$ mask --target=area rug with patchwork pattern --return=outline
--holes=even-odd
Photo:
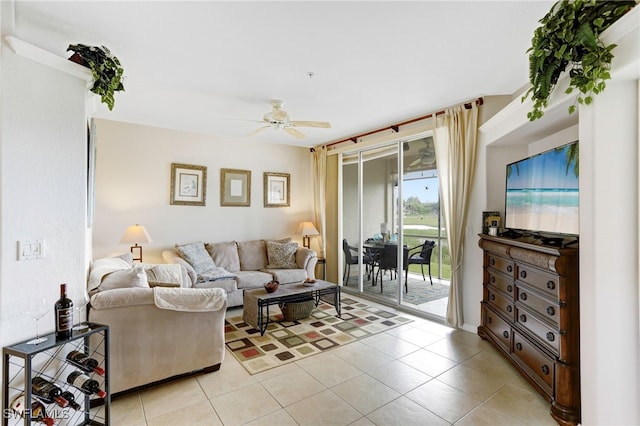
[[[413,321],[402,316],[343,296],[341,303],[341,318],[337,318],[335,309],[332,305],[322,302],[313,310],[310,317],[294,321],[285,321],[278,307],[271,310],[277,312],[271,315],[267,330],[262,337],[258,330],[244,322],[241,316],[227,318],[225,322],[225,341],[228,349],[251,375],[326,351]]]

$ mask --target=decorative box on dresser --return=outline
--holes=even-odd
[[[505,238],[481,234],[479,244],[483,251],[483,299],[481,303],[481,324],[478,328],[479,336],[490,341],[504,354],[535,389],[551,403],[551,416],[561,425],[575,425],[580,422],[579,295],[579,249],[539,244],[532,238]]]

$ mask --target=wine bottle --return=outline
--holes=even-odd
[[[55,303],[55,317],[56,329],[55,334],[57,340],[62,340],[71,337],[73,324],[73,302],[66,296],[66,284],[60,284],[60,298]]]
[[[83,392],[90,395],[95,393],[98,397],[103,398],[106,396],[106,392],[100,389],[98,381],[92,379],[81,371],[77,370],[70,374],[67,378],[67,382]]]
[[[32,400],[30,413],[32,421],[39,421],[49,426],[54,426],[54,419],[48,416],[47,415],[45,407],[42,402],[38,401],[37,399],[33,398]],[[25,394],[21,394],[14,399],[10,405],[10,407],[14,412],[23,417],[24,417],[25,413]]]
[[[61,396],[62,390],[52,382],[40,376],[32,377],[32,390],[33,394],[39,397],[44,402],[48,404],[56,402],[55,403],[64,408],[68,405],[68,401],[63,397]]]
[[[82,407],[75,400],[75,395],[70,391],[65,391],[60,395],[64,398],[69,402],[69,406],[75,410],[80,410]]]
[[[75,350],[68,353],[66,357],[67,361],[83,370],[85,372],[94,372],[102,376],[103,376],[105,372],[103,368],[99,367],[99,363],[96,359],[92,358],[80,351]]]

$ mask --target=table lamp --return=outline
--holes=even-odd
[[[310,249],[310,236],[320,235],[320,234],[313,224],[313,223],[309,221],[304,221],[306,222],[302,222],[300,226],[301,230],[300,234],[304,235],[303,236],[303,246]]]
[[[134,243],[135,245],[131,247],[131,253],[134,255],[133,260],[142,262],[142,246],[138,245],[138,243],[151,243],[152,241],[144,226],[137,224],[128,227],[120,241],[120,243]]]

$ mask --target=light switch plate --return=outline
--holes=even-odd
[[[18,241],[18,260],[31,260],[40,259],[44,258],[44,240],[40,239],[30,240]]]

